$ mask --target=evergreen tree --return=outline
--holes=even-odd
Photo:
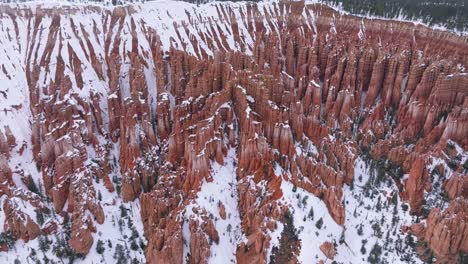
[[[118,264],[125,264],[127,263],[127,259],[125,255],[124,247],[120,244],[117,244],[115,248],[114,254],[113,256],[116,261],[115,263]]]
[[[315,219],[314,218],[314,212],[313,207],[311,207],[309,213],[308,214],[308,218],[311,220]]]
[[[374,264],[376,264],[380,262],[380,256],[382,252],[382,248],[381,247],[377,242],[373,247],[369,254],[368,259],[367,259],[369,263]]]
[[[323,225],[323,221],[322,217],[315,223],[317,224],[315,224],[318,229],[321,229]]]
[[[47,252],[50,248],[50,242],[47,237],[48,236],[42,236],[42,235],[38,237],[38,239],[39,249],[43,252]]]
[[[97,241],[96,250],[98,254],[102,254],[105,250],[104,244],[100,239]]]
[[[15,242],[15,240],[11,234],[6,232],[2,232],[1,234],[0,232],[0,245],[6,245],[9,249],[12,248]]]

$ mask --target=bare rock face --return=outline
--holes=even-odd
[[[321,251],[324,253],[327,258],[332,260],[334,257],[336,253],[335,250],[333,243],[326,241],[328,242],[324,242],[320,247]]]
[[[409,212],[422,221],[402,228],[424,242],[438,260],[453,263],[462,262],[460,255],[468,252],[467,216],[468,86],[468,41],[465,37],[405,22],[364,19],[342,14],[324,5],[299,2],[276,2],[272,3],[212,4],[213,14],[194,7],[176,19],[166,10],[145,21],[141,6],[68,8],[55,10],[43,5],[32,11],[2,4],[0,19],[8,29],[0,32],[19,53],[19,65],[7,69],[22,70],[26,106],[5,109],[27,120],[28,134],[24,139],[11,122],[0,123],[0,195],[3,199],[4,229],[16,239],[31,240],[42,234],[57,234],[69,220],[70,236],[67,242],[76,253],[86,255],[92,250],[97,235],[113,216],[108,202],[101,201],[102,192],[124,202],[136,205],[147,243],[143,253],[147,263],[211,263],[214,248],[225,246],[226,230],[221,230],[219,222],[236,221],[230,261],[241,263],[268,263],[272,259],[284,263],[296,263],[307,249],[330,260],[340,257],[339,244],[320,240],[315,249],[295,237],[301,234],[285,216],[290,212],[289,196],[298,189],[323,205],[326,225],[345,230],[350,218],[357,217],[349,209],[346,194],[358,188],[369,192],[368,186],[355,186],[359,161],[378,162],[380,171],[396,186],[393,196],[409,203]],[[39,225],[29,213],[27,209],[53,210],[62,220]],[[204,187],[214,188],[222,183],[229,185],[216,197],[200,203]],[[43,197],[25,189],[21,181],[29,187],[40,181]],[[227,183],[228,175],[215,169],[231,167],[235,177]],[[433,196],[443,197],[440,208],[431,208]],[[21,41],[17,26],[18,21],[28,26]],[[78,20],[76,15],[93,15],[89,25]],[[371,192],[382,193],[376,187]],[[228,196],[234,203],[225,202]],[[0,78],[6,78],[5,69]]]
[[[13,183],[12,176],[12,172],[7,160],[5,156],[1,155],[0,158],[0,172],[1,188],[1,195],[6,194],[8,194],[7,195],[11,193],[10,187]]]
[[[449,200],[453,200],[458,197],[465,199],[468,197],[468,177],[465,176],[467,175],[462,175],[457,173],[457,174],[452,175],[452,177],[446,181],[444,188],[444,189],[448,195]]]
[[[426,241],[428,241],[431,247],[438,256],[449,257],[447,258],[453,257],[455,252],[466,252],[468,246],[467,242],[466,221],[466,212],[467,214],[466,202],[457,200],[459,201],[454,201],[444,213],[442,216],[437,209],[433,209],[428,217],[427,228],[425,236]]]
[[[409,173],[409,178],[405,185],[406,190],[405,194],[406,194],[410,204],[412,213],[419,213],[424,202],[423,193],[427,189],[428,179],[428,173],[426,169],[425,162],[423,158],[418,158],[413,165]]]
[[[468,244],[467,245],[466,219],[468,210],[466,200],[456,199],[450,203],[449,207],[443,211],[437,208],[432,209],[427,219],[426,225],[414,225],[407,231],[427,241],[429,247],[438,258],[441,263],[456,263],[461,261],[460,255],[456,254],[458,252],[466,252]]]
[[[38,225],[33,220],[30,216],[26,214],[18,208],[22,201],[19,199],[6,199],[3,205],[3,210],[5,211],[6,221],[4,224],[4,228],[7,232],[11,233],[14,237],[22,239],[26,242],[37,237],[40,233],[40,229]]]
[[[197,220],[194,214],[189,221],[189,228],[191,233],[190,248],[190,257],[187,259],[192,263],[208,263],[208,260],[211,254],[210,249],[210,244],[214,243],[219,244],[219,236],[212,219],[210,219],[206,212],[199,211],[199,209],[193,208],[194,212],[201,215],[201,219]]]
[[[144,251],[149,263],[181,263],[183,258],[183,247],[182,224],[175,216],[180,213],[183,208],[182,199],[185,195],[176,188],[181,188],[180,183],[169,174],[161,174],[159,180],[152,192],[146,193],[141,195],[141,217],[145,230],[145,235],[148,239],[148,245]]]

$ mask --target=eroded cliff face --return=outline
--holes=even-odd
[[[468,251],[467,201],[468,115],[468,75],[464,67],[468,62],[468,38],[408,23],[365,19],[340,14],[324,5],[300,3],[212,4],[196,7],[188,4],[155,2],[143,5],[109,8],[95,6],[1,5],[0,92],[0,172],[4,234],[25,241],[63,235],[73,251],[89,260],[95,258],[94,249],[119,218],[142,223],[130,237],[145,236],[132,258],[149,263],[208,263],[233,261],[239,263],[309,263],[335,259],[342,262],[365,261],[375,257],[377,245],[395,261],[419,261],[408,244],[397,240],[407,232],[417,237],[422,258],[434,258],[441,262],[457,263]],[[390,245],[378,245],[379,232],[365,233],[361,244],[362,224],[376,220]],[[378,215],[361,214],[363,204]],[[380,221],[381,212],[393,226]],[[123,240],[129,238],[120,227]],[[306,206],[308,199],[313,201],[312,207]],[[10,259],[7,251],[1,258]],[[361,195],[370,193],[370,200]]]

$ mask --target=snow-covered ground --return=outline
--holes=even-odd
[[[143,234],[143,225],[141,221],[140,210],[140,203],[138,199],[128,203],[124,203],[121,198],[119,193],[115,191],[111,193],[105,188],[103,182],[93,181],[93,185],[96,191],[105,215],[105,222],[102,224],[95,223],[97,231],[93,236],[94,242],[89,253],[84,257],[77,257],[73,263],[116,263],[116,255],[117,247],[122,247],[123,257],[127,262],[136,261],[132,263],[145,263],[144,250],[146,244],[146,240]],[[0,263],[14,263],[15,259],[23,263],[36,263],[37,260],[44,264],[47,259],[56,263],[69,263],[72,261],[66,256],[60,257],[57,248],[65,249],[64,243],[61,244],[59,240],[64,238],[69,232],[66,226],[59,225],[56,235],[41,236],[26,243],[22,240],[18,240],[10,251],[0,253]],[[53,205],[49,202],[46,206],[53,211],[48,214],[41,214],[44,218],[44,225],[51,221],[61,223],[65,220],[53,210]],[[120,185],[120,168],[118,162],[111,164],[112,170],[110,177],[116,179],[115,186]],[[33,220],[37,219],[37,214],[32,207],[22,209],[31,216]],[[118,145],[114,145],[111,155],[116,155],[118,150]],[[31,207],[19,199],[18,204]],[[2,224],[4,220],[4,214],[0,213],[0,220]],[[0,204],[3,204],[5,196],[0,199]],[[113,156],[108,159],[113,162]],[[0,227],[3,232],[3,224]]]
[[[360,158],[356,161],[355,168],[355,176],[353,190],[348,186],[344,186],[344,202],[346,210],[346,215],[344,239],[346,243],[339,244],[336,260],[346,263],[353,263],[366,262],[373,248],[377,245],[382,248],[381,260],[387,263],[422,263],[417,257],[413,248],[406,244],[408,239],[415,239],[408,235],[401,233],[400,229],[401,225],[413,223],[412,216],[409,215],[409,211],[402,208],[410,208],[404,206],[398,195],[398,189],[387,174],[385,182],[379,183],[375,183],[376,172],[372,172],[368,165]]]
[[[238,208],[239,197],[238,199],[236,172],[236,153],[235,149],[229,149],[228,153],[223,165],[214,162],[212,168],[212,174],[213,182],[208,182],[204,181],[197,195],[197,199],[191,205],[187,207],[184,219],[185,219],[183,227],[185,241],[184,246],[184,257],[189,252],[190,242],[190,232],[188,226],[188,220],[193,213],[191,208],[195,206],[206,209],[207,213],[214,217],[214,223],[219,236],[219,243],[213,243],[210,248],[211,252],[209,263],[235,263],[236,257],[235,257],[237,245],[242,240],[241,223]],[[219,203],[221,203],[225,206],[226,219],[220,218]]]
[[[337,254],[334,260],[340,263],[367,263],[369,256],[376,245],[381,248],[380,260],[384,263],[422,263],[417,257],[413,249],[409,244],[414,238],[400,232],[401,225],[412,223],[412,218],[407,211],[403,210],[402,203],[397,194],[397,187],[391,181],[375,185],[371,170],[362,159],[358,158],[355,165],[355,172],[354,187],[344,186],[343,202],[345,206],[346,218],[344,226],[337,225],[330,215],[323,201],[300,188],[293,188],[292,184],[286,181],[282,182],[283,201],[289,205],[290,211],[294,218],[294,226],[301,243],[301,251],[298,259],[302,264],[317,263],[320,259],[325,260],[325,256],[319,247],[325,241],[335,243]],[[320,220],[324,221],[322,225],[316,223]]]

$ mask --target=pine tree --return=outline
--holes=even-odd
[[[120,208],[121,216],[121,218],[123,218],[127,216],[128,215],[127,213],[127,209],[121,204],[119,208]]]
[[[44,218],[43,212],[39,209],[37,209],[35,210],[36,216],[36,222],[41,226],[43,225],[45,221]]]
[[[364,254],[362,255],[366,254],[366,249],[365,245],[367,242],[368,241],[364,239],[363,241],[362,239],[362,245],[360,250],[361,254]]]
[[[311,220],[315,219],[314,218],[314,212],[313,207],[311,207],[309,213],[308,214],[308,218]]]
[[[50,248],[50,242],[46,236],[42,236],[42,235],[38,237],[39,249],[43,252],[47,252]]]
[[[134,240],[132,240],[130,244],[130,248],[135,251],[136,251],[140,248],[139,247],[136,241]]]
[[[323,221],[322,217],[315,223],[317,224],[315,224],[318,229],[321,229],[323,225]]]
[[[373,247],[369,254],[368,259],[367,259],[369,263],[374,264],[376,264],[380,262],[380,256],[382,252],[382,248],[381,247],[377,242]]]
[[[98,254],[102,254],[105,250],[104,244],[100,239],[97,241],[96,250]]]
[[[125,255],[124,248],[121,244],[117,244],[115,248],[114,254],[113,256],[116,261],[115,263],[118,264],[126,264],[127,262],[126,256]]]
[[[357,234],[360,236],[364,235],[363,234],[363,226],[364,225],[360,224],[357,230]]]

